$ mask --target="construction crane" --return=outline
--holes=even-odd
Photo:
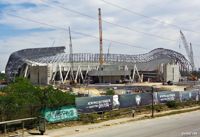
[[[70,73],[71,71],[70,75],[71,73],[70,80],[73,84],[74,82],[74,77],[73,70],[74,66],[73,61],[73,52],[72,43],[71,34],[70,27],[68,28],[69,32],[69,41],[70,39],[69,47],[70,51],[69,58],[71,68]]]
[[[189,46],[187,41],[184,35],[180,29],[180,33],[182,41],[182,42],[186,51],[186,53],[188,57],[189,61],[191,65],[192,71],[195,69],[194,61],[193,52],[192,45],[190,42],[190,46]]]
[[[195,67],[194,62],[194,58],[192,45],[190,42],[190,50],[191,62],[193,69],[192,69],[193,71]]]
[[[107,55],[109,55],[110,54],[110,50],[111,42],[108,47]]]
[[[54,47],[55,43],[55,39],[52,44],[52,47]]]

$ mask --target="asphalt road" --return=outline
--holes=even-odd
[[[105,128],[93,130],[88,132],[82,133],[81,132],[76,134],[70,135],[68,136],[67,134],[62,136],[65,137],[200,137],[200,111],[194,111],[196,112],[192,112],[175,115],[167,116],[158,118],[139,121],[131,122],[123,124],[113,126],[109,126]]]

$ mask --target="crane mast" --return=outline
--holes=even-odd
[[[71,33],[70,27],[68,28],[69,32],[69,41],[70,39],[69,46],[70,51],[69,58],[69,59],[71,67],[71,72],[70,70],[71,74],[71,78],[72,82],[74,79],[73,68],[74,68],[73,61],[73,50],[72,46]]]
[[[191,63],[192,69],[193,71],[195,67],[194,63],[194,59],[193,52],[192,44],[190,42],[190,53]]]
[[[195,67],[194,63],[194,59],[193,54],[192,44],[190,42],[190,46],[189,46],[187,41],[182,31],[180,29],[180,33],[182,41],[182,42],[186,51],[186,53],[190,62],[190,63],[192,70],[193,71]]]

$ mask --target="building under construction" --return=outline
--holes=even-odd
[[[99,63],[100,54],[88,53],[74,53],[73,56],[65,52],[65,47],[50,47],[46,48],[40,48],[26,49],[18,51],[12,53],[8,61],[6,68],[6,74],[9,81],[14,80],[16,76],[22,76],[28,78],[32,83],[37,84],[44,84],[65,83],[68,81],[73,79],[74,81],[82,83],[86,82],[93,83],[106,83],[104,82],[113,83],[118,83],[127,80],[133,83],[136,79],[139,80],[144,79],[149,76],[150,80],[153,75],[160,75],[166,82],[167,78],[163,77],[168,75],[167,72],[170,69],[165,69],[168,64],[173,64],[171,70],[169,74],[174,76],[174,78],[177,77],[179,70],[186,70],[190,66],[190,62],[181,54],[172,50],[160,48],[152,50],[149,53],[136,55],[116,54],[103,54],[104,65]],[[71,60],[71,56],[73,61],[73,66]],[[178,72],[174,71],[178,68]]]
[[[26,49],[18,51],[12,53],[8,61],[6,68],[6,73],[8,81],[13,81],[16,76],[20,76],[27,77],[32,83],[37,84],[63,84],[71,82],[80,83],[119,83],[141,81],[145,80],[162,81],[169,81],[178,82],[180,77],[180,70],[182,71],[187,70],[190,66],[194,69],[194,63],[193,59],[192,46],[189,50],[185,37],[181,31],[181,35],[189,57],[189,61],[181,54],[175,51],[167,49],[160,48],[152,50],[148,53],[136,55],[118,54],[103,54],[102,22],[101,21],[101,9],[98,9],[99,13],[99,41],[100,39],[99,48],[99,53],[78,53],[74,54],[72,48],[72,43],[70,29],[69,27],[70,45],[69,44],[70,50],[69,54],[65,53],[65,47],[54,47],[44,48]]]

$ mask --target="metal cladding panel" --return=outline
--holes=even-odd
[[[101,96],[97,97],[80,97],[76,98],[76,105],[78,112],[86,113],[97,112],[112,110],[113,102],[113,96]]]
[[[162,92],[158,92],[157,95],[158,103],[165,103],[169,101],[180,101],[180,93],[175,91],[164,91]]]
[[[141,106],[150,105],[152,102],[152,93],[141,93],[139,94],[132,94],[120,95],[119,100],[120,104],[120,108],[134,107]]]

